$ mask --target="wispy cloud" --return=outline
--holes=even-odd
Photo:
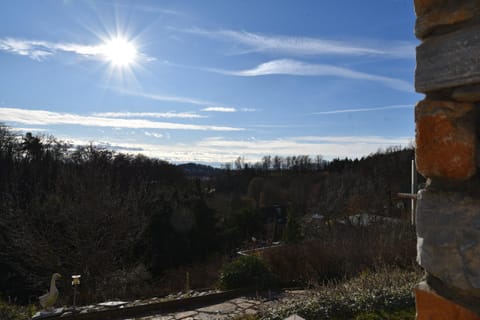
[[[253,108],[239,108],[227,106],[221,103],[217,102],[194,98],[190,97],[178,96],[174,96],[152,93],[130,90],[119,88],[108,88],[120,93],[133,96],[142,97],[148,99],[159,101],[181,103],[190,104],[200,106],[208,106],[210,107],[205,107],[200,111],[209,112],[235,112],[239,111],[244,112],[256,112],[260,110]]]
[[[225,113],[244,112],[256,112],[260,110],[253,108],[243,108],[225,107],[207,107],[205,108],[204,108],[200,111],[209,112],[221,112]]]
[[[223,74],[237,76],[250,77],[270,75],[283,75],[306,76],[326,76],[350,79],[371,81],[380,83],[397,90],[409,92],[413,92],[413,85],[406,81],[398,79],[377,75],[356,71],[351,69],[324,64],[317,64],[305,63],[300,61],[287,59],[281,59],[263,63],[252,69],[236,71],[217,69],[206,69],[206,70]]]
[[[211,112],[219,112],[230,113],[237,112],[237,109],[232,107],[208,107],[203,109],[200,111]]]
[[[26,56],[34,60],[41,61],[60,52],[74,54],[83,58],[101,60],[99,59],[104,59],[109,50],[105,44],[88,45],[64,42],[53,42],[38,40],[32,40],[12,38],[0,38],[0,51],[8,52],[8,53]],[[137,58],[141,60],[150,61],[156,59],[143,54],[145,53],[137,52]]]
[[[29,58],[40,61],[53,54],[52,50],[44,46],[43,43],[36,41],[32,41],[17,39],[9,38],[0,39],[0,51],[8,52],[14,54],[31,57]]]
[[[280,54],[299,55],[336,55],[353,56],[368,55],[383,56],[395,58],[409,58],[413,59],[415,56],[415,44],[411,42],[401,41],[392,41],[388,42],[368,41],[357,42],[353,41],[348,42],[309,37],[300,37],[280,35],[271,35],[231,30],[207,30],[198,28],[179,30],[188,33],[235,43],[243,46],[247,49],[243,52],[272,52]]]
[[[412,141],[414,137],[390,137],[368,136],[329,136],[325,137],[319,136],[303,136],[298,137],[289,137],[281,139],[264,140],[266,139],[237,140],[218,138],[213,138],[202,140],[195,146],[201,150],[206,150],[220,154],[242,155],[253,160],[258,160],[264,155],[280,155],[284,156],[302,154],[315,155],[320,154],[329,159],[336,157],[347,157],[352,158],[365,156],[388,146],[408,146]]]
[[[152,132],[146,131],[144,131],[144,133],[147,137],[148,136],[160,139],[166,137],[163,134],[159,133]]]
[[[201,145],[205,146],[209,146],[233,148],[237,148],[237,150],[276,150],[280,152],[280,154],[311,154],[307,152],[312,145],[329,143],[338,144],[346,144],[350,145],[354,144],[363,145],[391,145],[408,144],[411,138],[407,137],[394,138],[374,136],[300,136],[298,137],[290,137],[281,139],[265,140],[256,139],[252,140],[231,140],[220,138],[213,138],[207,139],[201,142]],[[309,147],[302,150],[297,149],[305,146]],[[296,148],[298,152],[293,152]]]
[[[198,114],[193,112],[178,112],[180,113],[174,112],[104,112],[100,113],[95,113],[92,115],[101,117],[120,118],[124,117],[127,118],[207,118],[207,116]]]
[[[323,143],[327,142],[332,143],[357,143],[361,144],[390,145],[406,145],[412,141],[412,137],[393,137],[371,136],[302,136],[298,137],[289,138],[297,141],[313,143]]]
[[[320,115],[336,114],[347,113],[367,112],[376,111],[386,110],[397,109],[411,109],[415,106],[411,105],[393,105],[389,106],[377,107],[369,108],[365,108],[345,109],[341,109],[325,111],[315,112],[311,114]]]
[[[169,122],[163,122],[135,119],[112,118],[96,116],[90,116],[68,113],[61,113],[42,110],[35,110],[12,108],[0,108],[0,119],[5,122],[10,122],[34,125],[72,125],[100,127],[123,128],[165,129],[176,130],[224,131],[240,131],[245,129],[225,126],[201,125],[186,124]]]
[[[384,149],[390,146],[407,146],[412,142],[413,137],[348,136],[331,136],[327,137],[315,136],[300,136],[298,137],[287,137],[282,139],[236,140],[219,137],[208,138],[188,143],[168,143],[164,140],[157,144],[138,143],[125,141],[102,139],[98,144],[104,146],[115,146],[115,150],[122,152],[138,152],[152,157],[156,157],[174,162],[188,162],[193,161],[220,164],[233,161],[239,156],[243,156],[249,162],[259,161],[265,155],[275,155],[286,156],[302,154],[307,155],[321,155],[326,159],[332,159],[338,157],[358,158],[376,152],[380,149]],[[91,142],[91,139],[73,140],[73,144],[85,144]],[[70,140],[65,137],[60,137],[65,140]]]
[[[48,129],[44,128],[30,128],[20,127],[16,127],[15,129],[16,131],[29,132],[45,132],[49,131]]]
[[[96,3],[98,3],[104,5],[119,7],[121,7],[130,10],[137,10],[152,13],[157,13],[170,15],[177,16],[184,16],[186,15],[182,12],[178,11],[154,6],[144,5],[139,4],[134,2],[129,4],[124,4],[116,2],[115,3],[97,0]]]
[[[118,88],[109,88],[120,93],[128,95],[141,97],[153,100],[160,101],[168,102],[183,103],[202,106],[209,105],[215,105],[219,106],[221,104],[206,100],[188,97],[178,96],[173,96],[153,93],[143,92],[139,91],[129,90]]]
[[[131,153],[136,154],[143,153],[145,150],[141,144],[127,143],[108,141],[108,139],[103,139],[97,140],[89,138],[74,138],[66,136],[58,136],[62,141],[65,141],[75,147],[76,146],[94,145],[100,148],[104,148],[109,150],[122,152],[125,153]]]

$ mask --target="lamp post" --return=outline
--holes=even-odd
[[[73,307],[75,311],[76,308],[76,300],[77,290],[77,286],[80,285],[80,281],[81,275],[72,275],[72,284],[74,292],[73,303]]]

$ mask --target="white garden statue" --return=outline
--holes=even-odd
[[[40,304],[44,310],[49,311],[51,310],[53,306],[56,302],[59,294],[59,292],[56,286],[56,280],[62,278],[62,276],[58,273],[54,273],[51,278],[50,287],[49,291],[45,294],[39,297],[39,300]]]

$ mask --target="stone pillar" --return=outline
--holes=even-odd
[[[426,279],[415,288],[417,311],[417,319],[480,319],[480,180],[478,170],[479,165],[480,103],[480,0],[414,0],[416,15],[415,35],[423,42],[417,47],[417,66],[415,74],[415,91],[426,94],[425,99],[419,102],[415,109],[416,133],[416,157],[417,171],[427,178],[427,187],[418,193],[416,224],[417,228],[417,261],[426,270]]]

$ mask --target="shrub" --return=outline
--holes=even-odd
[[[34,312],[35,311],[33,306],[25,307],[19,307],[5,302],[0,300],[0,319],[5,320],[25,320],[30,319],[31,316]]]
[[[270,287],[275,285],[275,277],[264,261],[254,256],[242,256],[227,264],[221,269],[219,282],[221,289],[229,289],[240,288],[255,287],[259,289]]]
[[[354,276],[367,269],[374,269],[386,265],[393,265],[408,269],[415,265],[416,251],[416,236],[414,228],[406,224],[394,224],[376,225],[361,227],[339,225],[335,226],[324,226],[318,239],[312,239],[301,243],[289,244],[262,251],[262,257],[271,268],[273,272],[279,276],[285,286],[308,286],[321,284],[325,281]]]
[[[391,319],[399,320],[409,319],[414,309],[414,299],[412,289],[422,276],[421,271],[407,271],[396,268],[385,268],[374,272],[364,272],[354,278],[338,283],[333,283],[320,287],[307,296],[303,296],[299,299],[286,300],[271,307],[267,306],[258,316],[263,320],[281,320],[292,314],[297,314],[307,319],[373,319]]]
[[[287,222],[285,230],[283,236],[283,241],[289,244],[297,243],[301,241],[303,237],[302,233],[302,229],[297,217],[295,215],[292,211],[289,211],[287,219]]]
[[[388,312],[390,311],[383,311],[383,310],[364,313],[357,315],[353,320],[411,320],[415,319],[416,312],[414,307],[404,310],[399,310]]]

